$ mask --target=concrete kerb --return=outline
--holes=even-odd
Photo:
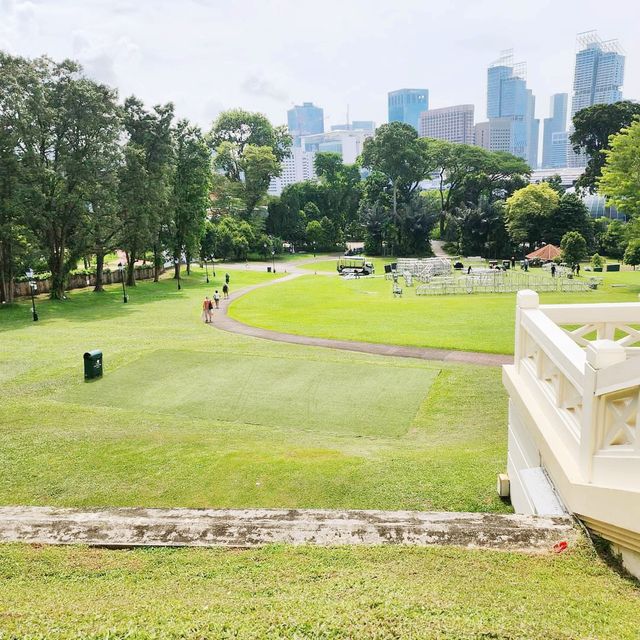
[[[179,508],[163,509],[127,508],[82,509],[47,507],[0,507],[0,542],[17,542],[54,545],[77,544],[108,547],[185,546],[246,548],[274,544],[334,546],[347,545],[409,545],[420,546],[443,545],[475,549],[491,549],[532,553],[550,552],[559,545],[574,546],[580,534],[571,518],[564,516],[535,516],[469,513],[393,511],[270,509],[195,509]]]

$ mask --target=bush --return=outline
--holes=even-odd
[[[594,268],[603,268],[604,264],[604,259],[597,253],[595,253],[591,258],[591,266]]]
[[[626,249],[624,253],[624,261],[626,264],[633,265],[634,269],[640,262],[640,239],[634,239],[629,242]]]

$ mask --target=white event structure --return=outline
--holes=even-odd
[[[611,542],[628,570],[640,578],[640,346],[640,303],[540,305],[537,292],[527,290],[517,293],[515,356],[513,364],[504,366],[503,381],[509,395],[508,470],[512,503],[517,513],[547,515],[567,510],[577,516],[591,530]]]

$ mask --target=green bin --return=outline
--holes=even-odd
[[[103,372],[103,355],[101,350],[93,350],[84,353],[84,380],[94,379],[102,376]]]

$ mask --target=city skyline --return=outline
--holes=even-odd
[[[516,48],[518,57],[528,62],[527,85],[537,97],[536,118],[548,117],[547,105],[552,94],[572,91],[576,33],[596,29],[608,38],[617,38],[626,50],[627,63],[624,98],[640,98],[640,45],[634,34],[640,9],[631,1],[611,0],[605,13],[595,1],[553,3],[542,0],[534,6],[515,6],[496,0],[479,3],[463,0],[442,4],[404,0],[392,8],[373,7],[361,0],[346,4],[329,0],[319,16],[310,2],[245,3],[242,9],[212,0],[187,0],[183,3],[92,0],[81,5],[71,0],[0,0],[0,49],[31,57],[46,53],[56,59],[71,57],[83,62],[88,75],[118,88],[122,98],[134,92],[148,104],[172,100],[180,117],[188,117],[206,128],[221,110],[237,107],[263,112],[276,124],[286,124],[286,110],[308,101],[325,109],[325,130],[345,121],[347,111],[353,119],[387,122],[387,92],[403,87],[428,87],[431,109],[460,104],[474,104],[478,121],[485,119],[486,67],[502,49]],[[427,39],[423,33],[427,23],[449,24],[454,17],[456,29],[431,29]],[[401,39],[403,44],[396,53],[384,44]],[[243,33],[244,46],[237,43],[232,34]]]

